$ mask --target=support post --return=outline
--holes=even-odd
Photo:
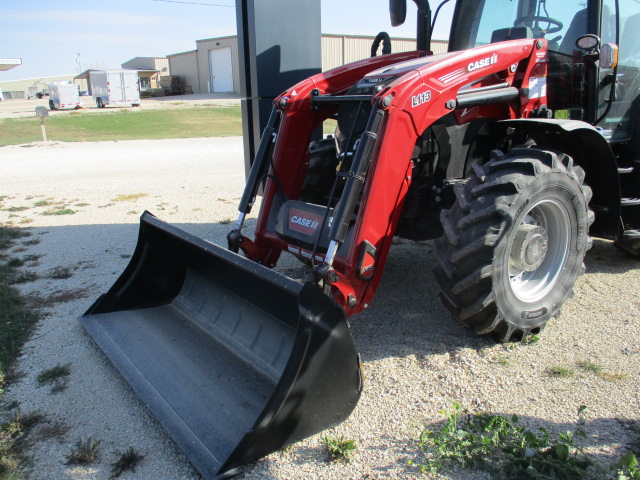
[[[321,57],[320,0],[307,0],[303,2],[296,0],[238,0],[236,4],[241,93],[246,98],[241,102],[242,110],[245,163],[245,170],[247,174],[255,156],[262,132],[267,124],[273,101],[278,95],[301,80],[321,72]]]

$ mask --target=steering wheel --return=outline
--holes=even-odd
[[[520,24],[533,22],[548,23],[550,27],[552,25],[554,26],[543,31],[547,34],[551,34],[559,32],[563,29],[563,23],[559,20],[551,17],[539,16],[529,16],[525,17],[520,17],[514,21],[514,25],[517,26]]]

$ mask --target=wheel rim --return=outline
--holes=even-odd
[[[564,206],[554,200],[543,200],[533,205],[526,214],[517,228],[512,240],[509,256],[509,265],[508,270],[510,287],[514,295],[520,300],[527,303],[536,302],[545,297],[553,288],[561,275],[569,255],[570,241],[570,229],[571,221],[568,212]]]

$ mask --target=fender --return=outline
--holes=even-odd
[[[619,228],[621,211],[620,200],[621,196],[618,171],[615,155],[607,141],[596,128],[585,122],[574,120],[552,119],[531,119],[504,120],[497,123],[502,127],[513,128],[526,132],[539,145],[563,152],[571,156],[575,162],[583,168],[586,174],[585,181],[593,190],[593,197],[591,201],[591,207],[596,214],[596,219],[590,230],[590,234],[610,238],[616,238]]]

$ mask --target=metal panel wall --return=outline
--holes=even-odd
[[[197,40],[197,52],[198,74],[199,79],[198,84],[198,93],[210,93],[210,78],[209,51],[219,48],[231,47],[233,74],[233,88],[234,92],[240,92],[241,87],[240,82],[239,65],[238,42],[236,36],[225,37],[201,40]]]
[[[325,71],[348,63],[366,58],[370,56],[371,45],[375,37],[371,36],[333,35],[331,34],[322,34],[322,69]],[[391,38],[392,50],[393,53],[416,50],[416,40],[409,38]],[[432,50],[434,54],[445,53],[447,50],[448,41],[432,40]]]
[[[179,76],[185,79],[185,84],[191,87],[193,93],[201,93],[198,75],[197,52],[194,50],[168,56],[169,67],[171,74]]]

